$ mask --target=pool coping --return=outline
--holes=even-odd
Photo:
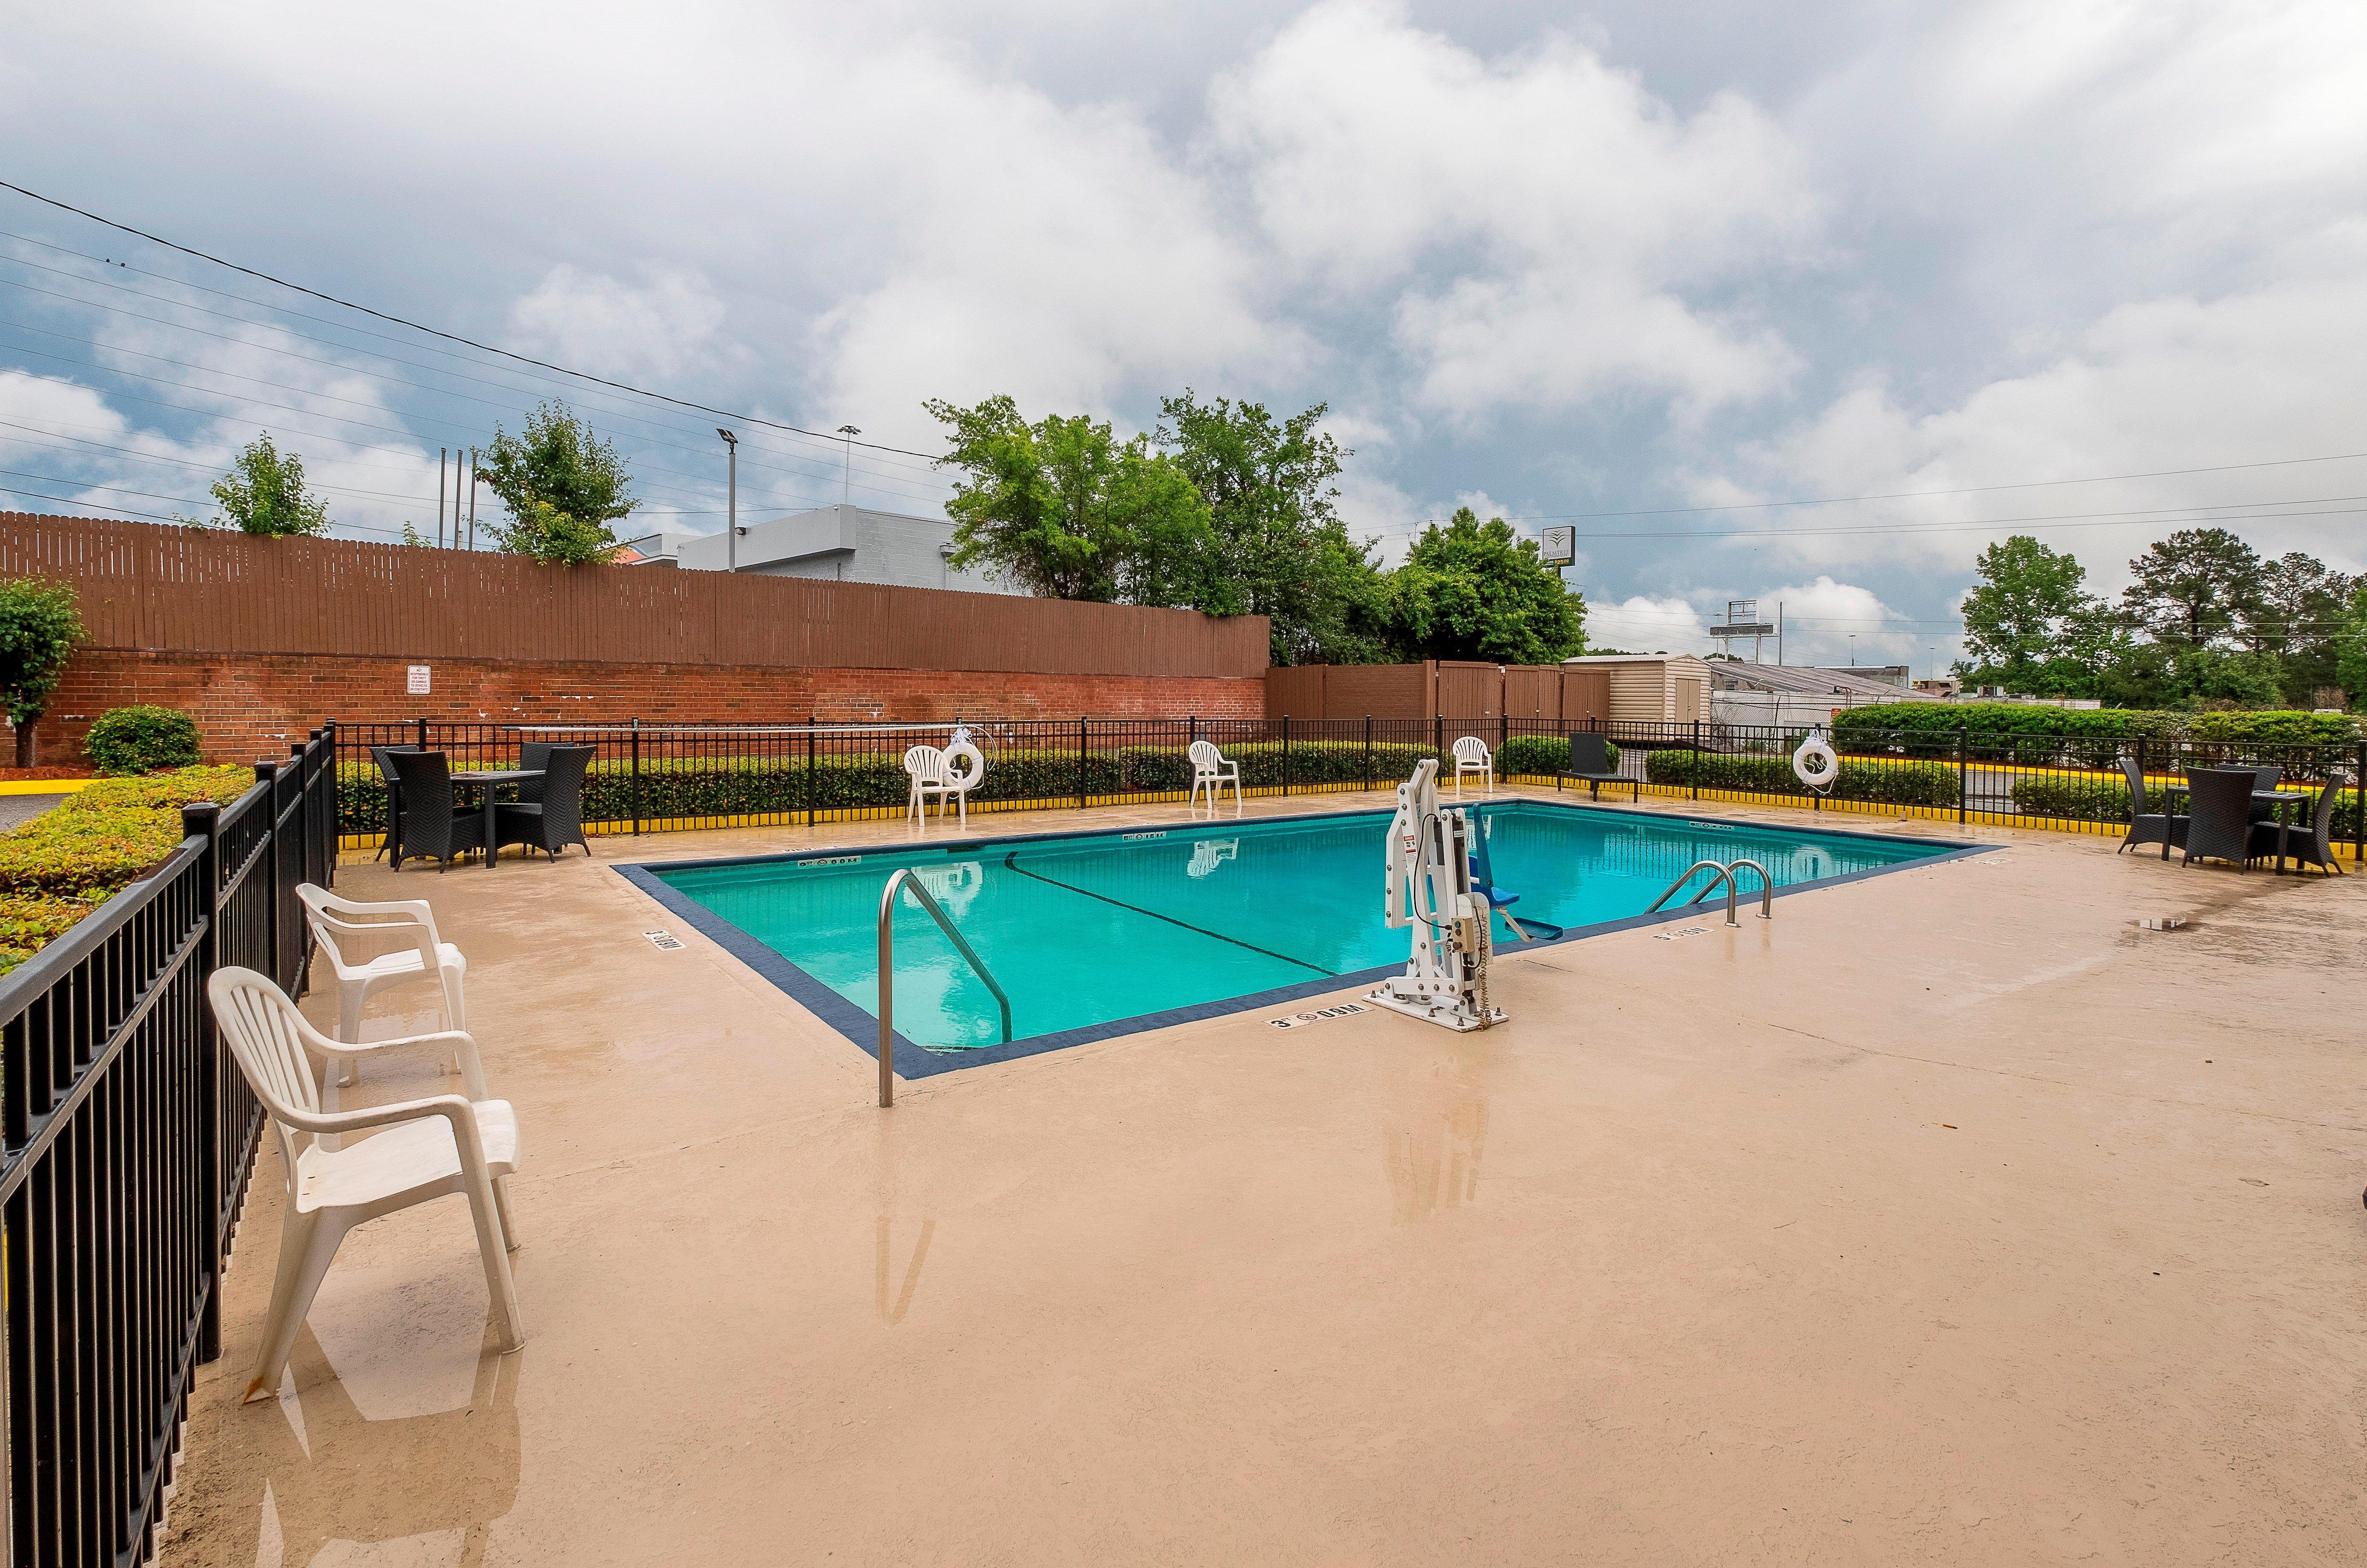
[[[878,1020],[770,947],[663,880],[661,870],[806,862],[850,853],[893,853],[918,846],[873,843],[736,856],[703,857],[655,863],[609,863],[608,868],[721,948],[876,1060]],[[938,1051],[894,1032],[896,1077],[909,1080],[1033,1056],[1053,1051],[1373,986],[1403,971],[1403,965],[1390,964],[973,1049]],[[1913,860],[1772,889],[1777,898],[1834,887],[1908,869],[1939,865],[1999,850],[1997,845],[1819,828],[1804,830],[1813,836],[1856,838],[1889,843],[1943,843],[1947,848]],[[1560,935],[1499,946],[1496,954],[1503,958],[1648,926],[1703,918],[1703,903],[1572,928]],[[1135,826],[928,841],[930,852],[1145,833]],[[1738,824],[1688,818],[1674,813],[1511,796],[1504,803],[1730,829]],[[1358,816],[1388,817],[1389,807],[1233,819],[1240,827],[1338,820]],[[1222,818],[1193,826],[1223,826]]]

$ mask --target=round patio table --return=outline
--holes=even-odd
[[[546,776],[545,769],[513,769],[509,770],[475,770],[451,773],[453,784],[472,785],[479,788],[482,801],[485,866],[491,870],[497,859],[496,818],[496,798],[500,787]]]

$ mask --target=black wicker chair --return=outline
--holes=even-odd
[[[2192,808],[2184,846],[2186,865],[2204,857],[2234,861],[2246,870],[2253,860],[2275,856],[2281,831],[2275,823],[2258,823],[2251,818],[2252,795],[2257,784],[2257,773],[2250,768],[2191,770],[2188,775]]]
[[[583,826],[582,795],[586,769],[597,748],[590,746],[549,746],[546,750],[539,801],[498,804],[496,837],[500,846],[514,843],[542,850],[554,858],[566,844],[580,844],[590,853]]]
[[[2135,758],[2124,757],[2121,763],[2128,781],[2132,811],[2130,829],[2120,850],[2124,852],[2132,846],[2161,843],[2163,859],[2167,860],[2170,847],[2184,847],[2191,818],[2166,812],[2149,813],[2145,809],[2148,802],[2147,787],[2141,769]]]
[[[403,801],[400,779],[391,757],[394,752],[416,752],[422,749],[414,745],[405,744],[391,746],[373,746],[368,748],[369,753],[381,773],[387,798],[387,815],[381,847],[373,859],[393,852],[398,854],[402,840]]]
[[[2238,768],[2248,767],[2256,777],[2255,790],[2259,792],[2274,791],[2280,787],[2282,771],[2281,765],[2238,764]],[[2251,815],[2255,821],[2274,821],[2278,808],[2276,803],[2268,801],[2254,801]]]
[[[1569,735],[1570,754],[1568,766],[1557,777],[1557,788],[1563,780],[1580,780],[1590,784],[1590,798],[1598,799],[1600,787],[1603,783],[1627,783],[1640,797],[1640,782],[1625,776],[1611,768],[1605,739],[1598,733],[1581,732]]]
[[[551,743],[527,742],[520,744],[518,768],[522,770],[538,771],[547,770],[549,753],[554,749]],[[515,801],[524,804],[538,804],[542,800],[543,779],[537,778],[521,781],[515,787]]]
[[[436,858],[446,870],[456,856],[485,848],[482,810],[459,811],[456,807],[448,759],[445,752],[393,751],[390,757],[398,773],[403,795],[403,841],[397,847],[392,863],[398,872],[403,859]]]
[[[2330,777],[2321,790],[2309,822],[2284,827],[2280,852],[2305,865],[2316,865],[2327,874],[2343,874],[2334,859],[2331,842],[2331,816],[2342,785],[2339,778]]]

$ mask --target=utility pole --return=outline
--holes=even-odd
[[[477,486],[482,482],[481,469],[478,464],[476,449],[470,450],[470,470],[471,479],[469,489],[467,548],[473,553],[474,547],[474,528]]]
[[[738,438],[733,432],[718,426],[718,434],[727,445],[728,462],[727,538],[727,571],[736,571],[736,539],[739,532],[736,523],[736,449]]]
[[[443,548],[444,543],[446,479],[446,464],[449,455],[449,448],[439,448],[436,548]]]
[[[839,433],[846,437],[844,466],[843,469],[843,504],[848,502],[851,490],[851,446],[853,438],[861,434],[860,429],[850,424],[839,426]]]

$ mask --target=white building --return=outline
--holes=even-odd
[[[1025,592],[990,580],[980,571],[955,571],[948,563],[955,526],[950,521],[879,512],[844,503],[744,525],[735,548],[728,550],[724,534],[655,536],[674,545],[668,553],[683,570],[725,570],[728,563],[738,572],[1014,594]]]

